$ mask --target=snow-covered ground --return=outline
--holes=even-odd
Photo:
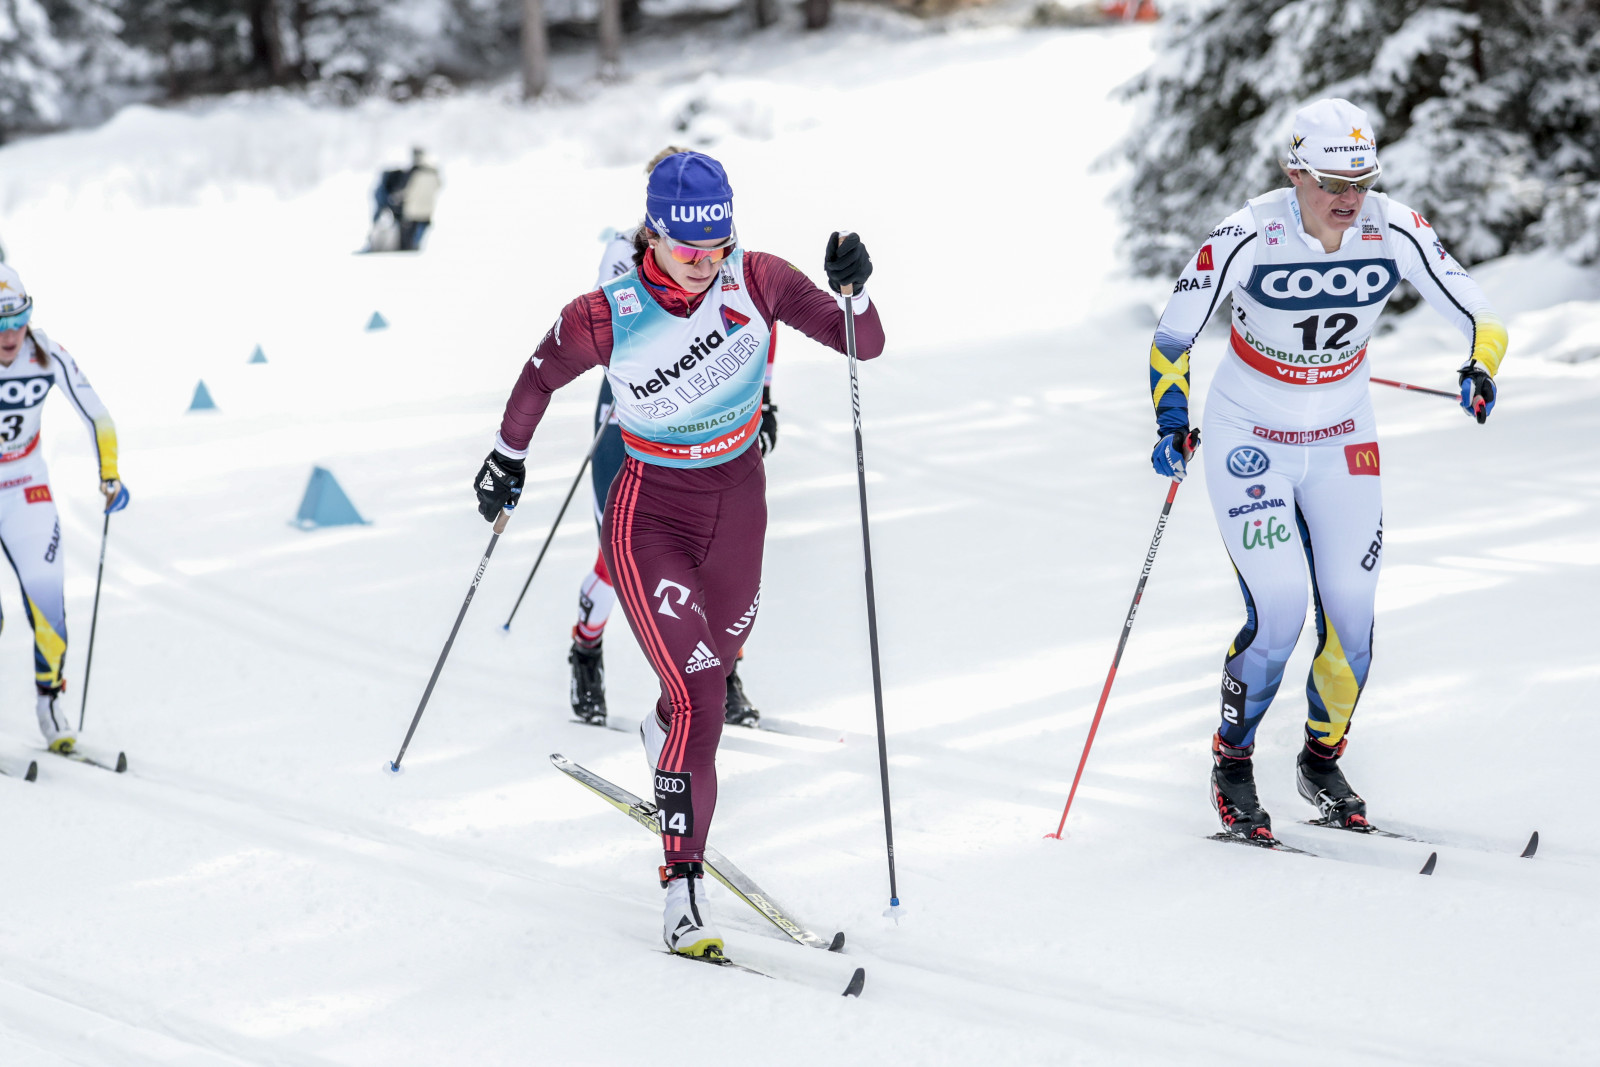
[[[1050,841],[1166,486],[1148,468],[1147,338],[1166,286],[1121,277],[1103,153],[1129,117],[1106,93],[1149,59],[1149,31],[916,33],[849,18],[823,36],[683,40],[630,58],[634,80],[524,112],[494,93],[341,112],[258,98],[171,112],[131,111],[102,129],[0,150],[0,237],[38,299],[37,322],[75,352],[116,415],[133,506],[113,522],[88,718],[90,737],[130,751],[126,777],[50,760],[36,784],[0,778],[0,1062],[7,1064],[629,1064],[676,1058],[755,1063],[1583,1064],[1600,1059],[1591,1009],[1600,846],[1591,811],[1600,491],[1595,455],[1600,278],[1536,256],[1479,271],[1512,330],[1499,407],[1485,428],[1442,399],[1379,390],[1388,514],[1375,665],[1345,765],[1379,821],[1441,842],[1438,873],[1417,876],[1429,847],[1306,830],[1292,772],[1304,710],[1291,681],[1261,732],[1258,777],[1283,836],[1331,859],[1217,847],[1205,787],[1220,659],[1243,614],[1198,474],[1181,491],[1064,841]],[[890,351],[861,370],[903,921],[889,923],[846,366],[790,330],[779,347],[780,448],[769,460],[771,516],[762,612],[742,675],[762,713],[805,730],[725,733],[715,843],[813,926],[849,932],[847,959],[797,949],[724,893],[715,900],[731,951],[798,981],[698,969],[660,953],[656,845],[546,762],[559,751],[641,793],[647,772],[635,738],[568,722],[566,636],[596,541],[586,514],[569,515],[510,635],[499,630],[588,442],[594,375],[559,395],[529,457],[530,480],[398,778],[385,775],[489,535],[469,490],[518,367],[562,303],[591,283],[601,229],[637,220],[645,157],[684,138],[708,144],[733,175],[742,238],[817,275],[828,231],[857,228],[871,247]],[[56,400],[45,433],[68,554],[73,681],[80,681],[100,524],[84,431]],[[358,258],[371,181],[419,141],[442,157],[446,185],[425,255]],[[1424,307],[1375,343],[1375,374],[1449,388],[1464,344]],[[27,631],[13,582],[0,582],[0,742],[34,745]],[[372,525],[302,533],[289,525],[313,463],[331,468]],[[653,680],[619,620],[606,647],[614,718],[635,722],[655,698]],[[1215,333],[1201,343],[1196,396],[1221,352]],[[202,377],[221,411],[184,413]],[[869,971],[861,1000],[837,995],[856,965]],[[1545,839],[1535,860],[1515,855],[1533,828]]]

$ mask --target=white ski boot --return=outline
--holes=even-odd
[[[670,952],[700,958],[713,959],[725,957],[724,942],[721,935],[710,922],[704,911],[703,865],[698,862],[681,862],[660,868],[662,884],[666,890],[663,932],[664,940]]]
[[[650,770],[653,774],[658,767],[659,759],[667,738],[667,733],[660,725],[653,708],[641,723],[639,732],[645,749]]]
[[[77,735],[76,728],[71,722],[69,713],[61,699],[61,689],[47,692],[39,692],[37,696],[36,712],[40,728],[48,747],[52,751],[63,753],[71,752],[75,746]]]

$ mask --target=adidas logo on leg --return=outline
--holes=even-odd
[[[694,673],[722,665],[721,661],[704,642],[700,640],[685,665],[685,673]]]

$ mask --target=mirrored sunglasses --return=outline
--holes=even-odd
[[[0,316],[0,333],[19,329],[27,325],[31,318],[33,308],[31,301],[20,310],[14,313]]]
[[[719,263],[733,251],[737,244],[737,229],[732,229],[728,237],[713,247],[700,247],[681,243],[669,236],[657,220],[655,228],[657,236],[669,255],[680,264],[692,265],[708,260],[714,264]]]
[[[1306,164],[1297,155],[1296,160],[1300,165],[1300,169],[1312,176],[1319,188],[1331,195],[1341,195],[1353,187],[1360,193],[1364,194],[1374,188],[1381,173],[1381,165],[1375,164],[1372,169],[1355,178],[1318,171]]]

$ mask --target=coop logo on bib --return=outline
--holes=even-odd
[[[1377,303],[1387,298],[1398,283],[1398,277],[1388,262],[1381,260],[1345,261],[1335,266],[1295,263],[1257,267],[1245,289],[1260,304],[1273,309],[1295,311],[1306,309],[1365,306]]]
[[[49,391],[54,380],[49,377],[38,376],[7,380],[0,384],[0,409],[28,408],[37,405]]]

